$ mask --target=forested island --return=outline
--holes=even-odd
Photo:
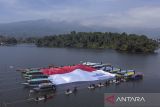
[[[28,38],[18,37],[19,38],[4,36],[0,35],[0,44],[1,46],[8,45],[12,45],[24,43],[30,43],[34,44],[38,47],[60,47],[79,48],[99,48],[103,49],[107,48],[114,49],[120,51],[136,53],[153,53],[159,46],[159,42],[160,41],[151,39],[144,35],[128,34],[124,32],[125,33],[120,33],[102,32],[78,32],[72,31],[71,33],[65,34],[55,35],[40,37],[26,37]]]
[[[38,37],[13,37],[0,35],[0,46],[6,46],[10,45],[8,46],[13,45],[22,44],[26,43],[24,44],[31,44],[29,43],[35,44],[38,39]]]
[[[150,39],[146,36],[144,35],[140,35],[123,33],[119,33],[103,32],[78,32],[72,31],[71,33],[67,34],[63,34],[57,35],[47,36],[40,38],[36,41],[36,45],[39,47],[63,47],[82,48],[107,48],[114,49],[120,51],[130,52],[135,53],[141,52],[142,53],[151,53],[155,51],[158,47],[158,42],[154,40]]]
[[[12,37],[8,37],[0,35],[0,46],[3,45],[14,45],[18,43],[16,42],[18,42],[16,38]]]

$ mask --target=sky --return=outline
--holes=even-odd
[[[160,0],[0,0],[0,23],[6,23],[31,20],[47,19],[58,22],[58,21],[75,22],[81,24],[79,25],[88,26],[94,26],[107,27],[122,28],[120,27],[127,28],[152,28],[152,29],[160,27]]]

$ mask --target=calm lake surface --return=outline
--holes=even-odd
[[[4,47],[6,46],[0,47],[0,106],[5,107],[5,103],[7,107],[64,107],[104,107],[104,93],[125,92],[131,92],[135,93],[140,92],[160,92],[160,54],[136,54],[120,53],[113,50],[105,49],[106,50],[98,49],[84,49],[62,48],[38,48],[33,45],[17,45],[19,46]],[[38,102],[38,103],[31,101],[25,101],[29,98],[29,90],[23,87],[21,84],[24,81],[22,77],[20,72],[14,71],[18,68],[37,67],[42,67],[47,66],[50,64],[58,65],[58,66],[62,65],[66,65],[77,64],[81,61],[86,61],[97,62],[110,63],[115,66],[124,69],[134,69],[139,72],[144,72],[144,79],[140,81],[132,82],[124,82],[119,85],[115,86],[116,85],[111,85],[107,87],[100,88],[93,91],[91,91],[86,88],[80,89],[76,95],[67,96],[62,93],[57,94],[53,98],[46,101]]]

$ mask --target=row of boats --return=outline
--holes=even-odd
[[[34,92],[51,91],[56,91],[56,85],[54,84],[49,80],[47,75],[44,75],[42,71],[41,72],[41,68],[31,68],[27,69],[18,69],[18,71],[21,71],[23,76],[25,80],[25,82],[21,84],[25,85],[25,87],[30,87]],[[136,80],[143,79],[143,74],[138,72],[135,72],[135,70],[122,70],[118,68],[114,67],[110,64],[97,63],[87,62],[82,62],[83,65],[86,65],[94,68],[98,70],[101,70],[115,74],[116,74],[116,76],[114,80],[117,85],[120,81],[123,81]],[[95,86],[91,85],[87,88],[91,89],[94,88],[94,87]],[[65,93],[67,94],[71,93],[71,91],[67,91],[68,89],[66,91]],[[104,84],[99,84],[99,87],[106,85]],[[107,84],[107,79],[106,82]]]
[[[143,74],[141,72],[137,72],[134,70],[123,70],[119,68],[114,67],[110,64],[97,63],[87,62],[83,62],[83,66],[84,65],[90,66],[99,70],[101,70],[111,73],[116,74],[116,78],[119,78],[127,80],[125,81],[134,80],[138,80],[143,79]]]
[[[22,69],[17,71],[22,71],[22,76],[24,77],[25,81],[26,82],[22,83],[25,87],[28,87],[32,89],[32,91],[36,92],[49,91],[56,91],[56,86],[49,80],[47,75],[45,75],[41,72],[40,68],[32,68],[28,69]]]

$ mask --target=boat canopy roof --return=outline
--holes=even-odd
[[[36,78],[38,79],[33,79],[27,81],[29,82],[34,81],[38,81],[49,80],[48,78]]]
[[[135,74],[134,72],[128,72],[123,75],[125,76],[131,76]]]
[[[83,62],[83,65],[93,66],[96,65],[100,65],[102,63],[97,63],[87,62]]]
[[[39,70],[33,70],[26,72],[27,73],[37,73],[42,71]]]
[[[52,83],[42,83],[38,85],[40,86],[38,87],[42,87],[51,86],[55,85]]]

